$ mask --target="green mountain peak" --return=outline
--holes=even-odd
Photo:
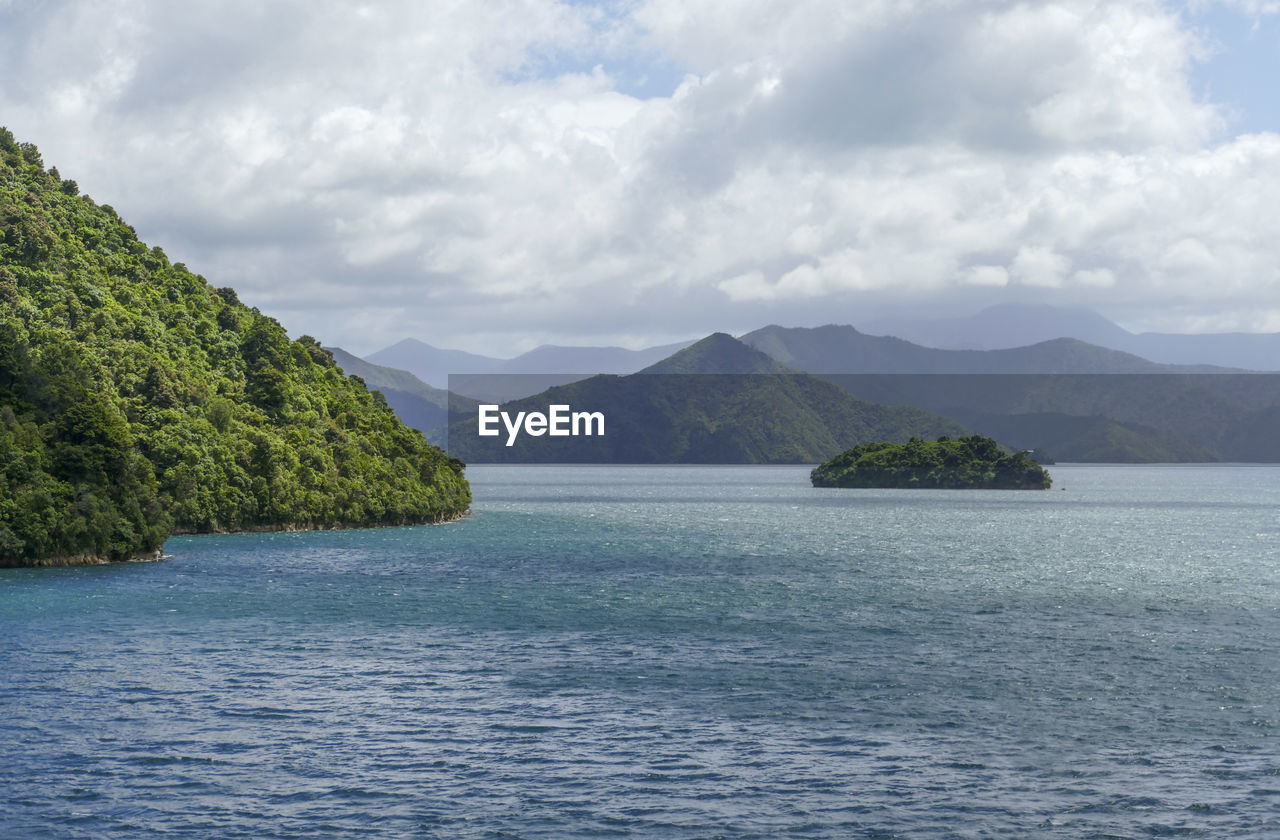
[[[643,374],[774,374],[793,373],[797,371],[725,333],[716,332],[639,372]]]

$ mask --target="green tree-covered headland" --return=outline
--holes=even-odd
[[[881,442],[858,446],[820,465],[811,472],[814,487],[881,488],[986,489],[1048,489],[1052,483],[1049,474],[1023,452],[1006,453],[994,439],[971,434],[954,440],[944,436],[931,443],[915,437],[904,444]]]
[[[140,240],[113,209],[78,194],[77,184],[44,167],[38,149],[0,128],[0,565],[110,561],[154,553],[170,533],[392,525],[443,521],[465,513],[471,497],[461,466],[397,419],[380,395],[342,372],[328,352],[308,336],[292,342],[278,322],[240,303],[231,289],[218,289]]]

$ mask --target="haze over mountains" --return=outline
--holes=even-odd
[[[947,418],[1015,447],[1041,450],[1061,460],[1095,462],[1136,462],[1275,461],[1280,455],[1271,430],[1280,412],[1280,378],[1199,366],[1158,365],[1128,354],[1089,345],[1073,339],[1058,339],[1008,351],[947,351],[922,348],[901,340],[863,335],[849,326],[811,329],[763,328],[738,340],[723,334],[714,334],[641,373],[778,373],[800,369],[840,386],[856,398],[878,406],[908,406]]]
[[[853,434],[854,426],[834,435],[833,418],[817,419],[816,407],[847,414],[855,403],[813,398],[813,374],[838,385],[858,403],[912,407],[1021,448],[1036,448],[1067,462],[1277,460],[1270,429],[1280,407],[1280,382],[1242,370],[1196,362],[1216,348],[1235,346],[1235,354],[1215,357],[1250,361],[1253,370],[1277,366],[1270,356],[1241,354],[1246,338],[1262,348],[1275,336],[1175,336],[1184,345],[1183,364],[1163,363],[1075,337],[1054,337],[1012,347],[984,350],[929,347],[896,337],[872,335],[845,324],[802,329],[770,325],[737,337],[718,332],[696,342],[645,349],[546,347],[507,361],[405,341],[369,358],[400,361],[403,367],[439,376],[439,365],[457,364],[482,373],[453,377],[454,390],[483,401],[529,405],[552,394],[609,407],[614,416],[643,417],[648,424],[666,429],[661,441],[676,448],[662,456],[654,438],[629,456],[639,460],[779,462],[825,451],[834,441]],[[902,325],[945,341],[1021,342],[1065,330],[1113,344],[1151,342],[1170,337],[1135,336],[1093,312],[1042,307],[995,307],[971,317]],[[433,439],[441,437],[439,394],[404,370],[391,370],[352,360],[352,369],[386,392],[390,403]],[[596,441],[589,450],[575,449],[570,460],[617,459],[614,445]],[[630,374],[705,374],[696,384],[668,381],[639,384]],[[899,417],[891,424],[861,422],[858,430],[902,431],[911,425]],[[537,446],[547,460],[569,457],[570,450],[547,442]],[[450,420],[456,424],[476,403],[458,397]],[[722,415],[709,410],[709,395],[735,408]],[[509,458],[503,451],[482,460]]]
[[[359,358],[339,347],[327,347],[335,362],[347,375],[360,377],[368,387],[382,392],[389,406],[405,424],[424,433],[432,444],[440,444],[444,437],[439,431],[450,422],[451,395],[446,391],[427,384],[407,371],[374,364]],[[466,407],[467,398],[454,395],[452,401],[453,410],[460,410]]]
[[[831,325],[814,328],[786,328],[772,325],[741,336],[743,342],[792,367],[812,373],[1169,373],[1215,372],[1223,369],[1205,365],[1171,366],[1152,362],[1134,355],[1093,345],[1071,338],[1057,338],[1028,346],[998,350],[949,350],[924,347],[898,338],[867,335],[850,326]]]
[[[878,405],[858,399],[826,379],[790,369],[728,335],[718,332],[631,376],[597,375],[504,405],[506,412],[546,412],[552,403],[590,409],[608,418],[606,434],[583,437],[527,436],[511,447],[503,437],[479,437],[474,415],[451,425],[448,451],[468,462],[633,463],[818,463],[862,442],[965,434],[965,428],[952,420],[911,407]]]
[[[544,345],[508,360],[455,350],[438,348],[416,339],[410,338],[367,356],[364,360],[382,366],[409,371],[426,384],[439,388],[447,388],[449,375],[470,374],[568,374],[592,375],[602,373],[619,374],[633,373],[660,360],[693,343],[688,341],[635,350],[618,347],[572,347]]]
[[[740,336],[742,342],[797,370],[821,373],[1114,373],[1215,372],[1224,367],[1252,370],[1280,370],[1280,334],[1169,335],[1161,334],[1134,335],[1092,311],[1040,306],[1005,305],[990,308],[967,318],[874,323],[868,332],[845,324],[796,329],[771,324]],[[472,396],[494,398],[526,396],[494,376],[561,375],[544,385],[561,384],[594,374],[629,374],[660,364],[694,340],[635,350],[618,347],[577,347],[545,345],[509,360],[439,347],[411,338],[366,356],[362,361],[410,373],[430,387],[448,388],[448,376],[478,375],[492,393]],[[894,331],[894,335],[872,334],[876,330]]]
[[[913,425],[900,416],[890,423],[862,421],[835,434],[840,421],[814,414],[815,407],[846,414],[856,404],[911,406],[1018,447],[1042,449],[1060,460],[1170,462],[1229,460],[1275,461],[1280,455],[1269,442],[1280,395],[1270,377],[1221,375],[1232,371],[1214,366],[1163,364],[1073,338],[1055,338],[1012,349],[954,350],[927,347],[898,338],[869,335],[850,326],[791,328],[770,325],[737,338],[718,332],[632,371],[641,362],[669,351],[671,346],[644,349],[547,347],[507,361],[405,341],[374,356],[425,369],[411,354],[424,347],[428,364],[461,363],[473,369],[541,371],[540,358],[579,372],[607,366],[624,377],[577,374],[492,373],[453,377],[466,396],[452,395],[452,415],[443,403],[445,392],[426,384],[408,371],[372,364],[335,349],[337,362],[383,392],[402,418],[437,442],[445,437],[445,424],[470,416],[479,400],[523,405],[552,394],[609,408],[615,417],[637,417],[667,431],[630,453],[630,460],[662,460],[778,462],[821,453],[856,430],[902,431]],[[1096,338],[1114,339],[1124,331],[1094,313],[1065,311],[1037,308],[1025,324],[1011,326],[1005,338],[1033,338],[1064,324]],[[539,443],[540,459],[616,460],[614,445],[598,441],[586,450]],[[813,398],[815,384],[787,376],[823,375],[856,399],[853,403]],[[1007,307],[981,313],[968,323],[981,323],[998,343],[1001,324],[1016,311]],[[675,376],[643,386],[625,373],[705,375],[691,390]],[[722,416],[708,411],[710,397],[734,408]],[[481,460],[509,458],[511,453],[486,451]],[[662,456],[657,441],[676,448]],[[707,399],[692,403],[694,390]]]
[[[1020,347],[1057,338],[1072,338],[1095,345],[1134,354],[1150,361],[1169,364],[1204,364],[1263,371],[1280,371],[1280,333],[1223,333],[1183,334],[1150,332],[1134,334],[1092,310],[1027,304],[1006,304],[990,307],[970,316],[939,319],[882,319],[866,324],[863,330],[879,336],[893,336],[924,346],[944,349],[993,350]]]
[[[640,371],[644,374],[793,374],[801,372],[725,333],[715,333]]]

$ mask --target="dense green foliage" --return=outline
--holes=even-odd
[[[975,489],[1046,489],[1052,484],[1048,473],[1024,453],[1006,453],[994,439],[972,435],[953,440],[945,435],[932,443],[914,437],[904,444],[881,442],[858,446],[815,468],[811,474],[813,485],[820,487]]]
[[[183,532],[407,523],[443,520],[465,511],[471,496],[460,465],[397,420],[383,399],[337,369],[329,353],[308,336],[292,342],[277,322],[241,304],[230,289],[217,289],[139,239],[111,208],[79,195],[75,183],[44,169],[38,150],[0,128],[0,564],[66,558],[120,559],[155,550],[172,530]]]

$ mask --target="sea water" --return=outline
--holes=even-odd
[[[1268,466],[1062,467],[1050,492],[815,490],[797,467],[471,467],[475,512],[447,526],[338,532],[172,538],[164,563],[0,572],[0,838],[691,838],[1280,837],[1280,468]]]

